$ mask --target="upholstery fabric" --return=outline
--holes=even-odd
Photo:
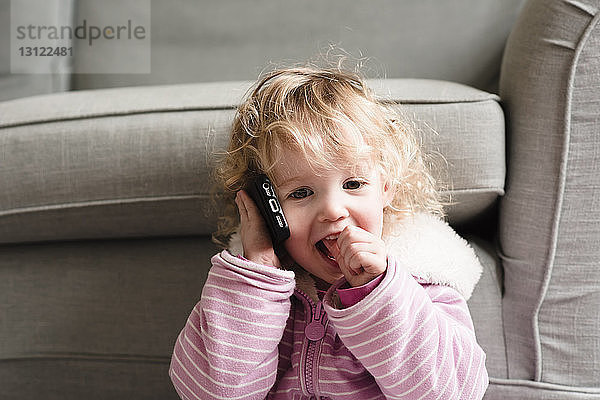
[[[489,387],[483,400],[504,400],[508,399],[529,400],[596,400],[600,399],[600,394],[594,391],[582,390],[578,388],[521,380],[512,379],[508,380],[491,378]]]
[[[434,0],[407,1],[374,0],[353,2],[350,7],[345,0],[332,0],[317,3],[307,0],[288,1],[284,3],[268,0],[253,1],[203,2],[200,7],[195,0],[179,0],[175,8],[169,2],[152,1],[151,74],[78,74],[73,76],[74,89],[87,89],[120,86],[210,81],[254,80],[265,66],[276,63],[301,63],[325,53],[344,53],[366,65],[370,76],[390,78],[427,78],[458,82],[489,91],[496,91],[503,46],[524,0],[455,0],[447,3]],[[107,7],[105,3],[92,0],[78,0],[78,16],[117,14],[117,7]],[[96,51],[91,59],[78,61],[90,64],[104,62],[109,56],[106,51]],[[133,53],[129,63],[146,62]],[[329,45],[336,46],[331,52]]]
[[[506,195],[501,201],[500,236],[505,281],[504,314],[509,378],[527,380],[571,387],[574,392],[600,395],[600,334],[600,293],[598,289],[600,249],[600,202],[600,177],[597,172],[600,161],[598,128],[600,124],[600,24],[600,0],[571,0],[551,1],[535,0],[528,2],[509,39],[503,65],[500,91],[509,121],[509,147]]]
[[[476,236],[468,235],[466,238],[475,251],[484,270],[468,304],[473,321],[478,342],[485,352],[487,357],[486,368],[490,377],[499,378],[508,378],[507,370],[505,340],[502,319],[502,312],[503,276],[500,261],[492,244]]]
[[[172,349],[178,333],[200,293],[210,266],[210,257],[218,251],[208,237],[181,237],[132,240],[82,241],[8,245],[0,246],[0,395],[4,399],[38,398],[42,393],[45,399],[154,399],[177,398],[167,374]]]
[[[223,153],[235,107],[248,87],[248,82],[222,84],[205,84],[111,89],[41,96],[0,103],[0,150],[3,155],[3,167],[0,171],[0,243],[72,239],[183,235],[207,235],[214,231],[218,213],[211,199],[213,184],[211,173],[219,153]],[[426,80],[388,80],[371,82],[384,101],[402,104],[405,114],[419,119],[418,128],[429,151],[444,154],[445,160],[437,158],[438,167],[447,168],[451,199],[454,203],[449,210],[451,222],[460,222],[476,217],[494,204],[497,196],[502,194],[505,171],[504,158],[504,119],[496,96],[458,84]]]

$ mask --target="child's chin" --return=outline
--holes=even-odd
[[[322,273],[320,274],[322,279],[326,281],[330,284],[334,283],[342,277],[343,277],[343,274],[337,264],[334,266],[330,264],[327,264],[321,271]]]

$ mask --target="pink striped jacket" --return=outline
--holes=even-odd
[[[481,399],[488,384],[484,353],[477,343],[466,301],[479,277],[481,267],[471,248],[443,222],[421,214],[386,239],[390,247],[387,272],[377,287],[363,299],[351,307],[340,309],[335,294],[343,279],[333,285],[321,301],[315,296],[316,292],[305,275],[245,261],[226,251],[212,257],[213,264],[200,299],[176,342],[169,374],[181,399]]]

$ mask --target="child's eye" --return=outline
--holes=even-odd
[[[313,194],[312,190],[311,190],[307,188],[300,188],[290,193],[289,197],[296,199],[301,199],[309,196]]]
[[[361,188],[365,183],[365,182],[357,180],[351,180],[344,182],[343,187],[345,189],[352,190],[356,190]]]

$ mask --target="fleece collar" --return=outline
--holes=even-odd
[[[388,234],[384,235],[383,239],[386,244],[388,255],[395,259],[399,267],[403,268],[422,282],[452,287],[468,300],[482,273],[482,267],[474,251],[464,238],[460,237],[445,221],[428,214],[420,213],[410,217],[406,217],[393,224]],[[310,295],[315,291],[314,283],[308,274],[296,270],[296,287]],[[229,245],[229,251],[234,255],[242,255],[241,239],[237,231],[231,238]]]
[[[445,221],[428,214],[419,213],[404,219],[399,223],[395,224],[392,232],[384,237],[388,252],[397,261],[398,265],[414,276],[427,283],[442,285],[451,287],[458,291],[465,299],[469,299],[482,273],[482,267],[474,251],[467,241],[458,235]]]

